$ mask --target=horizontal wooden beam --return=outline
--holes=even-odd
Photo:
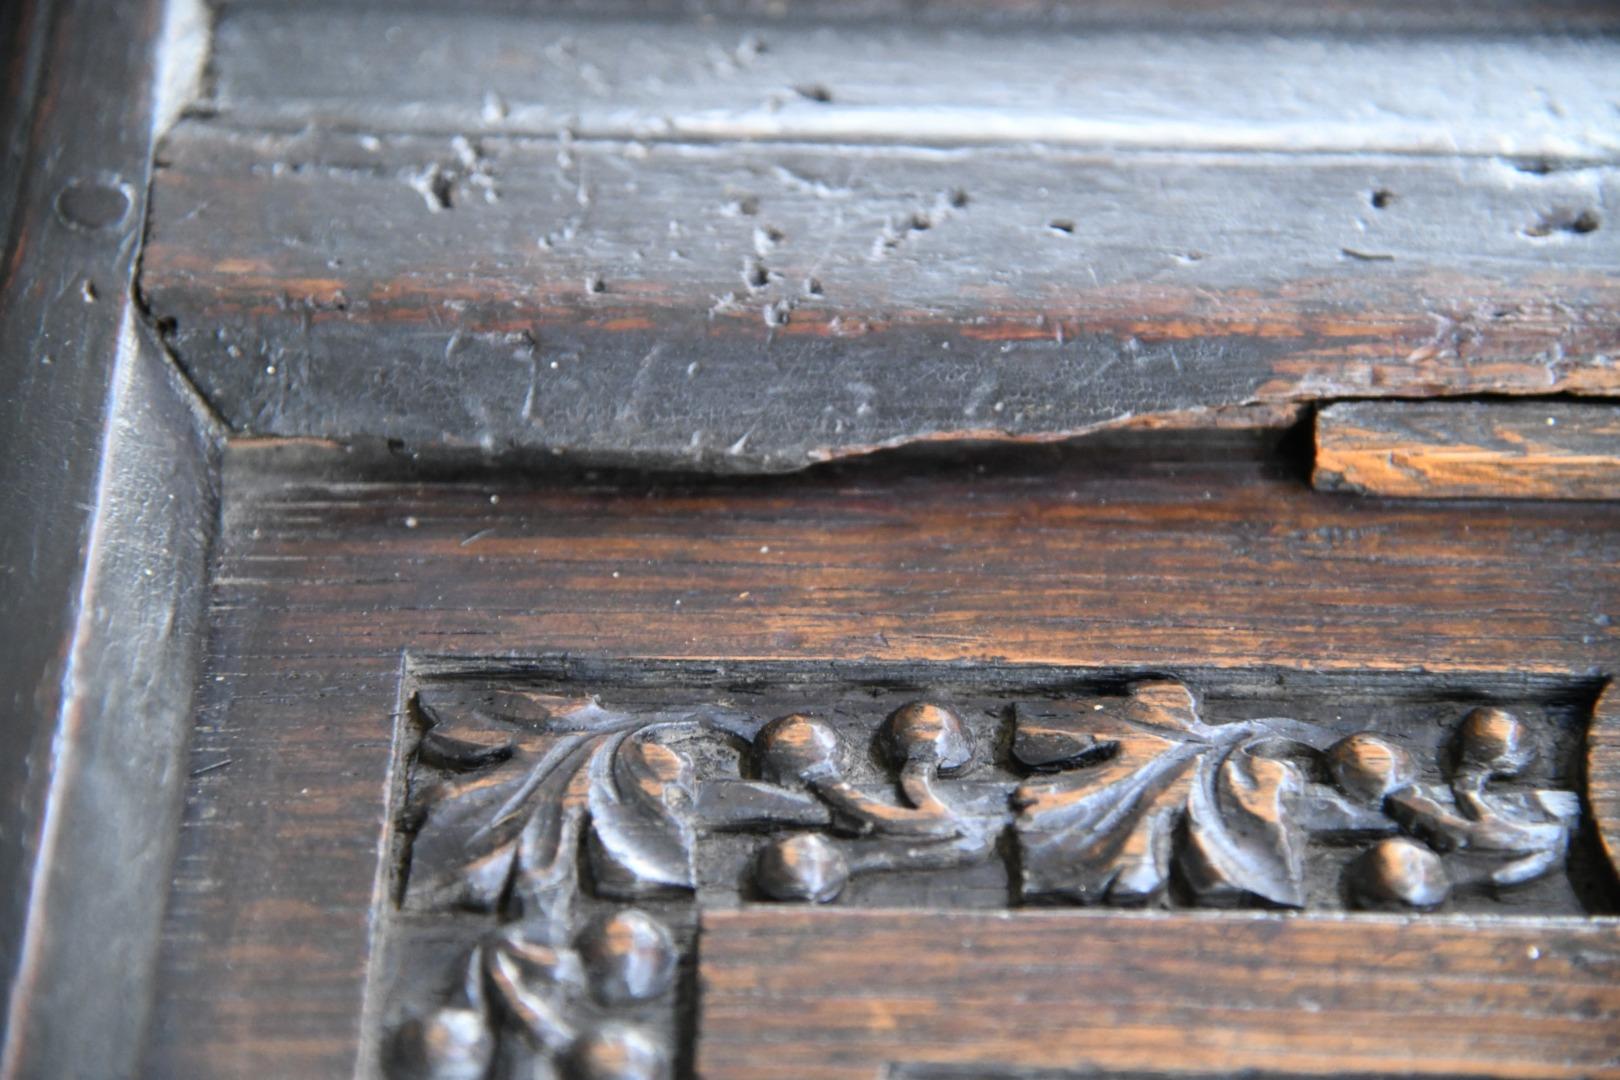
[[[895,1066],[954,1065],[969,1075],[1111,1076],[1122,1072],[1297,1075],[1342,1072],[1385,1076],[1594,1076],[1614,1069],[1620,1020],[1620,932],[1613,922],[1357,918],[1335,920],[1257,915],[1195,916],[1154,913],[814,910],[765,908],[705,913],[701,930],[698,1072],[709,1080],[871,1080]]]
[[[1318,488],[1387,496],[1453,498],[1620,499],[1620,405],[1557,402],[1477,403],[1356,402],[1331,405],[1317,414],[1314,483]]]
[[[1062,438],[1114,425],[1221,423],[1235,410],[1326,398],[1474,394],[1620,393],[1620,201],[1620,171],[1607,166],[1544,172],[1493,160],[1012,149],[665,143],[244,131],[219,121],[186,123],[166,141],[154,190],[141,290],[182,364],[236,430],[277,436],[388,437],[417,446],[536,451],[642,466],[772,472],[926,438]]]
[[[903,460],[785,478],[570,484],[518,476],[455,485],[329,480],[327,469],[353,468],[360,454],[264,444],[236,447],[227,466],[237,533],[214,586],[220,624],[296,644],[313,619],[332,620],[345,647],[459,656],[529,652],[688,659],[970,661],[1151,670],[1424,671],[1439,679],[1506,673],[1588,677],[1620,669],[1620,505],[1550,504],[1530,520],[1509,505],[1469,507],[1465,530],[1453,513],[1318,495],[1263,461],[1140,460],[1075,450],[1043,460],[928,467]]]
[[[235,124],[297,131],[312,124],[352,131],[389,132],[570,134],[579,138],[706,140],[756,139],[953,144],[997,143],[1183,149],[1509,155],[1539,161],[1612,159],[1620,149],[1620,127],[1612,122],[1620,39],[1550,35],[1299,35],[1106,27],[1063,33],[1049,23],[876,21],[832,17],[708,19],[552,15],[543,19],[457,10],[333,9],[288,11],[280,7],[224,15],[216,29],[213,92],[203,107]]]
[[[1084,28],[1162,26],[1177,29],[1241,28],[1255,30],[1454,32],[1515,31],[1565,31],[1598,32],[1620,27],[1620,12],[1604,0],[1446,0],[1417,4],[1404,0],[1327,0],[1307,5],[1288,0],[221,0],[215,7],[224,11],[312,9],[379,9],[401,17],[444,12],[465,14],[471,11],[544,16],[548,19],[574,14],[647,17],[678,16],[705,18],[745,17],[784,23],[807,19],[852,21],[899,18],[925,24],[937,22]]]

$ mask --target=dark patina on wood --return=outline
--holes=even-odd
[[[141,290],[186,370],[238,430],[274,435],[391,437],[415,445],[566,454],[598,462],[775,472],[896,443],[939,438],[1056,438],[1121,424],[1200,425],[1244,406],[1337,397],[1620,392],[1610,357],[1620,351],[1617,230],[1533,232],[1561,206],[1619,218],[1608,167],[1533,173],[1496,160],[780,145],[594,142],[508,136],[265,134],[197,120],[174,131],[162,152]]]
[[[183,58],[166,54],[166,5],[155,0],[23,0],[0,11],[0,502],[0,829],[0,986],[4,986],[0,1077],[136,1076],[147,1021],[154,1011],[154,971],[176,840],[204,617],[206,559],[217,519],[220,432],[145,326],[132,294],[157,114],[179,103],[158,87],[163,74],[183,82]]]
[[[1615,1023],[1620,1014],[1620,939],[1612,923],[1379,919],[1334,921],[1265,916],[1048,912],[754,911],[705,913],[698,1071],[707,1080],[869,1080],[895,1065],[919,1066],[898,1076],[1034,1076],[1049,1080],[1163,1071],[1203,1076],[1331,1074],[1584,1077],[1613,1074],[1617,1050]],[[932,1072],[929,1063],[962,1071]]]
[[[1368,719],[1417,686],[1431,698],[1433,746],[1477,706],[1504,707],[1539,732],[1545,705],[1586,709],[1614,663],[1619,510],[1606,503],[1464,504],[1443,507],[1319,494],[1244,432],[1223,454],[1170,439],[925,460],[897,456],[829,466],[789,478],[661,478],[604,472],[537,475],[447,472],[362,448],[239,442],[227,452],[224,533],[210,591],[208,659],[201,678],[186,812],[163,946],[159,1001],[147,1068],[160,1075],[345,1073],[382,1046],[390,986],[421,986],[421,1008],[447,1003],[463,961],[492,923],[423,914],[438,951],[417,958],[404,981],[369,960],[375,926],[393,902],[377,868],[394,865],[382,841],[402,801],[385,798],[396,764],[403,657],[415,678],[482,672],[485,684],[548,680],[623,710],[627,688],[664,697],[708,669],[711,687],[741,679],[782,687],[812,669],[832,680],[758,710],[763,719],[827,708],[829,687],[859,682],[862,666],[910,672],[908,697],[860,713],[865,735],[844,740],[857,753],[891,709],[996,670],[1004,706],[1029,689],[1004,680],[1006,670],[1058,666],[1124,682],[1169,673],[1203,693],[1206,722],[1225,717],[1223,699],[1248,696],[1267,703],[1247,718]],[[840,903],[934,904],[975,894],[956,879],[932,897],[901,889],[903,874],[854,875]],[[980,898],[1000,910],[1010,901],[1004,860],[978,866],[994,880]],[[856,776],[860,789],[900,804],[891,771]],[[1451,785],[1434,752],[1414,754],[1430,784]],[[1510,909],[1559,876],[1489,901]],[[636,900],[681,940],[680,918]],[[1049,775],[1085,779],[1103,763]],[[369,977],[377,1015],[361,1015]],[[552,666],[524,667],[511,658],[539,656]],[[1591,896],[1614,895],[1594,872]],[[1559,779],[1535,787],[1582,791]]]
[[[452,16],[418,4],[384,10],[225,11],[208,98],[164,143],[141,288],[187,371],[237,430],[270,435],[393,438],[421,448],[731,471],[782,471],[879,447],[936,439],[1053,439],[1120,425],[1275,424],[1275,409],[1333,397],[1616,393],[1618,214],[1607,80],[1620,55],[1608,37],[1177,34],[1144,28],[1180,5],[1137,12],[1134,27],[1103,10],[1010,4],[987,12],[934,4],[887,24],[822,5],[754,9],[747,3],[697,21],[646,8],[524,18],[495,9]],[[1098,24],[1089,34],[1053,34],[1070,17]],[[1502,12],[1447,16],[1487,30]],[[1443,83],[1409,76],[1443,66],[1455,74]],[[289,57],[311,74],[287,81]]]
[[[1600,698],[1579,769],[1584,710],[1617,668],[1615,506],[1390,503],[1312,493],[1276,433],[1327,398],[1616,394],[1614,41],[1546,33],[1616,29],[1614,5],[1568,0],[1467,5],[912,0],[724,0],[689,3],[480,0],[481,15],[422,0],[327,4],[224,2],[213,85],[166,144],[155,199],[146,200],[158,15],[187,5],[22,4],[5,109],[3,353],[4,569],[13,810],[0,821],[0,870],[35,868],[1,913],[10,990],[4,1075],[371,1076],[389,1045],[407,1067],[557,1066],[563,1074],[887,1070],[896,1078],[1261,1073],[1602,1074],[1620,1068],[1614,995],[1615,699]],[[482,467],[568,460],[757,473],[928,440],[1042,440],[1131,426],[1086,448],[905,455],[769,481]],[[236,430],[336,440],[230,449],[218,564],[208,568],[219,446],[143,316]],[[462,693],[547,694],[576,704],[478,719]],[[1151,905],[1152,911],[1003,911],[1049,904]],[[128,291],[151,208],[141,304]],[[543,769],[549,738],[581,740]]]
[[[579,1079],[669,1077],[691,1051],[694,964],[698,911],[763,903],[912,905],[925,921],[945,908],[1046,904],[1568,913],[1607,903],[1594,883],[1609,871],[1589,838],[1571,854],[1582,811],[1575,785],[1581,718],[1565,707],[1473,707],[1460,717],[1416,686],[1372,709],[1332,695],[1293,697],[1307,720],[1265,713],[1277,702],[1224,698],[1206,711],[1186,684],[1163,678],[1111,684],[1081,672],[957,670],[957,685],[905,686],[917,673],[857,666],[846,683],[810,668],[717,672],[675,666],[660,684],[641,671],[626,685],[429,680],[402,721],[409,734],[395,896],[378,986],[389,1070],[396,1076],[526,1075],[536,1060]]]

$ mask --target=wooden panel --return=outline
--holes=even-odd
[[[147,1068],[153,1075],[303,1077],[352,1071],[360,1042],[367,959],[387,892],[385,830],[403,662],[511,672],[527,656],[572,676],[601,661],[683,657],[718,673],[746,661],[901,664],[925,682],[961,679],[965,662],[1088,667],[1112,676],[1170,671],[1197,680],[1220,674],[1265,696],[1330,677],[1357,688],[1371,710],[1393,681],[1420,677],[1432,693],[1589,695],[1616,665],[1620,507],[1550,503],[1530,519],[1496,505],[1433,509],[1320,495],[1265,460],[1208,459],[1205,447],[1159,462],[1089,450],[954,463],[868,462],[784,478],[695,482],[612,476],[387,476],[358,449],[237,444],[227,456],[227,496],[186,814],[162,957],[162,1002]]]
[[[1319,488],[1391,496],[1438,498],[1620,499],[1620,406],[1548,402],[1509,404],[1346,403],[1330,406],[1317,414],[1314,483]]]
[[[1115,31],[1057,34],[1050,29],[839,20],[586,18],[563,14],[544,19],[444,11],[402,18],[398,11],[286,10],[229,13],[217,26],[210,111],[234,125],[297,131],[311,125],[375,132],[571,134],[578,138],[822,140],[840,142],[1067,144],[1100,147],[1501,155],[1548,162],[1612,159],[1620,145],[1609,102],[1620,88],[1620,43],[1605,37],[1303,36]],[[1443,70],[1445,80],[1412,79],[1410,72]],[[1527,117],[1527,98],[1542,104]]]
[[[799,477],[693,483],[598,474],[592,479],[497,477],[468,483],[346,479],[325,470],[359,454],[318,450],[299,468],[300,447],[236,446],[230,466],[232,542],[217,585],[219,617],[245,629],[290,635],[295,643],[315,617],[348,655],[485,655],[505,649],[703,659],[803,657],[1237,669],[1539,673],[1597,675],[1615,654],[1620,507],[1549,506],[1529,520],[1509,506],[1438,512],[1322,496],[1255,460],[1138,462],[1085,451],[929,467],[902,460]],[[295,467],[288,473],[260,471],[278,460]]]
[[[1245,406],[1332,397],[1618,392],[1620,231],[1601,225],[1620,214],[1613,168],[1529,172],[1498,161],[789,146],[586,143],[542,139],[252,133],[192,122],[168,139],[156,187],[141,289],[185,368],[235,428],[275,435],[393,437],[414,445],[570,454],[596,461],[745,471],[776,470],[923,438],[1051,438],[1124,423],[1195,424]]]
[[[1337,0],[1305,5],[1285,0],[473,0],[461,3],[436,0],[224,0],[218,6],[228,11],[242,9],[345,6],[386,10],[403,15],[468,9],[547,15],[566,13],[706,17],[737,15],[775,20],[904,19],[926,22],[1032,23],[1051,26],[1155,26],[1204,29],[1221,28],[1365,31],[1372,30],[1431,31],[1603,31],[1620,26],[1620,16],[1605,0],[1478,0],[1469,4],[1440,0],[1416,4],[1394,0]]]
[[[1252,1068],[1292,1075],[1365,1071],[1379,1075],[1612,1076],[1620,1072],[1620,933],[1615,923],[1473,923],[1031,913],[805,912],[758,909],[704,914],[698,1071],[708,1080],[874,1080],[890,1065],[923,1063],[1057,1069],[1062,1077],[1109,1075],[1114,1070],[1205,1071],[1225,1076]]]
[[[1575,801],[1580,715],[1616,663],[1620,506],[1548,506],[1530,521],[1499,506],[1416,508],[1312,493],[1269,433],[1131,442],[956,460],[921,453],[766,482],[569,471],[458,472],[490,459],[774,472],[924,439],[1053,439],[1108,426],[1278,428],[1321,397],[1616,393],[1620,314],[1607,40],[1227,39],[1214,62],[1181,39],[1133,29],[1047,41],[1053,22],[1162,22],[1174,4],[1138,15],[1009,3],[978,13],[960,30],[669,21],[651,38],[591,13],[545,26],[396,5],[384,15],[225,9],[215,95],[165,142],[141,297],[190,374],[238,431],[346,439],[233,448],[189,787],[146,1073],[167,1076],[370,1075],[397,1000],[442,1004],[482,994],[505,954],[465,942],[529,929],[601,968],[605,938],[550,912],[511,924],[503,878],[476,904],[423,902],[428,871],[462,868],[484,835],[435,799],[527,777],[481,774],[489,726],[471,710],[426,715],[414,688],[592,687],[599,739],[558,773],[589,810],[590,888],[557,889],[589,908],[615,887],[668,922],[645,1020],[665,1034],[692,1026],[670,982],[696,913],[642,885],[688,885],[702,903],[824,890],[777,877],[743,838],[716,839],[665,800],[680,752],[613,757],[668,695],[709,710],[740,686],[773,711],[811,687],[844,686],[852,713],[912,686],[979,702],[967,739],[994,754],[965,784],[989,803],[951,817],[1003,842],[952,899],[1097,898],[1095,882],[1060,857],[1085,829],[1034,804],[1106,782],[1052,750],[1096,739],[1093,706],[1020,712],[1029,697],[1197,682],[1249,703],[1218,735],[1189,713],[1174,738],[1125,747],[1122,758],[1205,764],[1287,729],[1278,701],[1382,760],[1415,760],[1354,818],[1383,828],[1297,862],[1246,836],[1237,862],[1181,886],[1129,871],[1157,903],[1260,901],[1327,911],[1374,901],[1366,859],[1397,839],[1396,799],[1464,848],[1487,826],[1539,826],[1547,874],[1516,896],[1454,895],[1454,911],[1611,911],[1614,885],[1590,829],[1575,834]],[[951,947],[923,952],[915,912],[907,957],[958,968],[965,1059],[1136,1067],[1574,1071],[1616,1068],[1613,923],[1200,919],[1180,913],[1092,920],[1008,947],[1059,968],[1030,1056],[972,970],[1019,920],[940,924]],[[875,757],[804,793],[775,777],[796,829],[830,806],[881,823],[939,827],[943,812],[915,794],[947,773],[886,775]],[[1174,783],[1161,792],[1158,836],[1184,867],[1233,829]],[[720,950],[737,975],[711,1034],[790,986]],[[1471,87],[1379,96],[1393,67],[1461,66]],[[858,1033],[839,1056],[790,1050],[785,1075],[877,1061],[889,1043]],[[677,857],[622,876],[625,838],[671,822]],[[691,749],[700,790],[740,742],[768,755],[767,724]],[[936,896],[874,863],[845,898]],[[1490,727],[1512,772],[1467,759],[1459,714]],[[758,1016],[745,1037],[793,1041],[822,1008]],[[602,792],[629,803],[637,789],[660,804],[605,839]],[[601,1021],[602,977],[561,986],[563,1011]],[[531,724],[501,749],[535,776],[553,749]],[[1310,744],[1312,793],[1342,811],[1326,747]],[[1495,8],[1420,25],[1504,26],[1527,17]],[[1277,5],[1202,11],[1199,24],[1278,18]],[[1075,1017],[1090,1008],[1108,1032],[1085,1057]],[[1216,1047],[1190,1059],[1166,1033],[1179,1024]],[[1293,22],[1342,25],[1368,9],[1342,4]],[[581,810],[524,796],[530,824]],[[884,1006],[903,1038],[914,986]],[[950,76],[907,86],[897,60]],[[1518,767],[1524,733],[1544,750],[1535,771]],[[949,3],[920,8],[921,21],[974,14]],[[1395,899],[1432,906],[1427,877]],[[1307,774],[1271,766],[1272,794]],[[463,760],[434,754],[467,729]],[[1186,992],[1204,970],[1215,1007]],[[766,933],[808,925],[775,910]],[[850,747],[871,732],[840,716]],[[872,794],[900,783],[909,807]]]

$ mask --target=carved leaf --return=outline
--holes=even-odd
[[[570,740],[559,757],[561,764],[549,770],[537,769],[542,775],[523,804],[524,822],[517,854],[516,872],[511,893],[515,909],[534,918],[535,925],[555,927],[559,938],[572,922],[573,905],[578,891],[578,854],[587,811],[589,776],[582,766],[591,752],[591,744],[584,740]]]
[[[1295,811],[1305,791],[1305,776],[1292,762],[1257,755],[1247,742],[1222,757],[1208,753],[1204,756],[1188,803],[1189,821],[1181,863],[1188,885],[1201,903],[1213,905],[1246,903],[1252,896],[1274,905],[1296,907],[1304,905],[1304,831],[1298,826]]]
[[[537,761],[533,747],[521,728],[478,711],[444,714],[425,701],[417,703],[425,722],[431,725],[422,738],[418,754],[424,762],[452,772],[450,776],[412,794],[415,826],[406,901],[414,906],[463,906],[487,910],[497,904],[509,881],[522,822],[507,809],[523,800],[523,791],[532,785]]]
[[[570,925],[572,905],[579,888],[578,864],[585,837],[598,889],[610,896],[633,896],[664,889],[691,887],[693,769],[686,757],[654,740],[653,730],[674,725],[611,712],[592,700],[522,695],[517,702],[522,711],[494,715],[476,710],[437,709],[429,702],[417,702],[428,728],[421,741],[421,759],[453,774],[415,795],[417,808],[406,902],[411,907],[465,906],[481,910],[509,907],[564,929]]]
[[[590,763],[589,806],[592,825],[590,852],[597,889],[608,896],[631,898],[670,889],[691,889],[695,886],[692,862],[694,831],[689,818],[695,792],[691,761],[674,750],[651,740],[647,729],[613,735],[597,748]]]
[[[1057,896],[1085,903],[1145,903],[1162,894],[1168,885],[1178,832],[1186,825],[1178,861],[1184,880],[1201,901],[1212,903],[1260,902],[1295,907],[1304,904],[1303,831],[1294,821],[1296,807],[1306,790],[1305,776],[1293,763],[1272,754],[1298,734],[1285,722],[1255,721],[1210,727],[1199,719],[1193,694],[1179,682],[1157,681],[1134,685],[1128,698],[1051,705],[1037,711],[1018,706],[1013,755],[1031,767],[1080,766],[1060,777],[1025,781],[1014,795],[1024,895]]]

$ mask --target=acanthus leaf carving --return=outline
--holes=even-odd
[[[395,1033],[394,1071],[437,1080],[524,1072],[534,1067],[581,1078],[610,1075],[655,1080],[670,1075],[668,1051],[644,1027],[618,1019],[616,1009],[667,995],[678,955],[669,932],[656,918],[632,907],[581,925],[582,864],[588,866],[594,896],[630,900],[694,889],[696,775],[690,758],[663,740],[709,731],[733,739],[723,709],[633,715],[606,710],[596,699],[506,693],[501,711],[446,712],[419,698],[416,704],[426,725],[418,751],[421,759],[449,775],[418,795],[405,905],[418,910],[457,906],[496,913],[510,920],[474,947],[453,1000],[428,1014],[409,1018]]]
[[[1057,777],[1028,779],[1014,794],[1024,896],[1066,898],[1079,902],[1146,903],[1164,894],[1176,859],[1195,898],[1210,904],[1264,903],[1295,908],[1304,904],[1304,830],[1296,816],[1301,803],[1311,796],[1305,774],[1289,759],[1323,737],[1302,724],[1280,719],[1208,725],[1199,718],[1196,698],[1182,683],[1165,680],[1135,684],[1126,698],[1088,711],[1049,705],[1038,712],[1020,705],[1013,754],[1029,768],[1048,770],[1056,764],[1071,770]]]
[[[1526,884],[1562,866],[1579,813],[1578,795],[1561,789],[1492,793],[1491,782],[1520,776],[1536,757],[1522,723],[1509,711],[1479,708],[1466,715],[1452,739],[1448,786],[1422,783],[1409,753],[1383,735],[1358,731],[1327,745],[1325,731],[1284,717],[1206,725],[1190,690],[1176,681],[1136,683],[1124,700],[1092,703],[1090,712],[1074,703],[1019,707],[1012,754],[1031,771],[1066,770],[1057,777],[1036,775],[1014,793],[1023,895],[1085,903],[1141,904],[1164,896],[1175,872],[1192,902],[1213,906],[1256,903],[1293,908],[1306,906],[1305,849],[1311,835],[1387,837],[1350,866],[1349,899],[1360,906],[1429,909],[1445,901],[1453,885],[1485,884],[1500,890]],[[1440,856],[1456,850],[1484,859],[1486,870],[1448,869]]]
[[[692,861],[695,838],[691,812],[696,792],[692,763],[681,753],[655,741],[656,727],[617,732],[598,745],[590,761],[587,803],[591,822],[590,851],[596,886],[605,896],[634,898],[662,891],[694,889],[695,881]]]
[[[577,887],[577,851],[583,837],[598,887],[605,895],[627,898],[693,887],[691,811],[696,787],[690,760],[658,739],[661,733],[697,729],[703,721],[690,715],[639,717],[605,711],[596,700],[529,695],[519,698],[524,710],[495,716],[477,711],[447,718],[426,701],[419,705],[429,726],[421,743],[423,758],[453,774],[418,797],[406,904],[419,908],[451,904],[491,911],[512,900],[520,910],[554,911],[560,920]]]
[[[1265,756],[1252,743],[1244,742],[1213,766],[1210,753],[1201,758],[1188,801],[1187,839],[1181,865],[1193,894],[1204,904],[1237,905],[1255,899],[1282,907],[1305,906],[1304,870],[1305,831],[1297,821],[1296,807],[1305,796],[1305,780],[1299,768],[1288,760]]]
[[[396,1029],[397,1072],[439,1079],[515,1075],[668,1077],[672,1058],[639,1006],[670,994],[678,950],[668,929],[645,910],[603,904],[661,904],[696,893],[706,836],[753,849],[734,887],[739,900],[837,903],[858,875],[974,867],[1016,850],[1007,865],[1022,901],[1304,908],[1325,900],[1306,878],[1312,844],[1344,851],[1339,905],[1426,911],[1446,903],[1456,887],[1516,888],[1562,867],[1580,811],[1575,793],[1523,784],[1535,756],[1533,739],[1513,714],[1486,707],[1469,713],[1426,768],[1393,736],[1277,717],[1206,723],[1194,693],[1178,680],[1153,679],[1114,694],[1019,699],[999,714],[1013,723],[1006,743],[982,718],[978,737],[951,705],[916,699],[890,711],[858,746],[860,726],[795,712],[769,720],[723,705],[615,711],[592,697],[503,690],[484,707],[442,707],[418,698],[422,779],[406,815],[410,857],[402,906],[420,913],[456,907],[487,913],[497,924],[471,951],[455,992],[436,1009],[411,1016]]]

